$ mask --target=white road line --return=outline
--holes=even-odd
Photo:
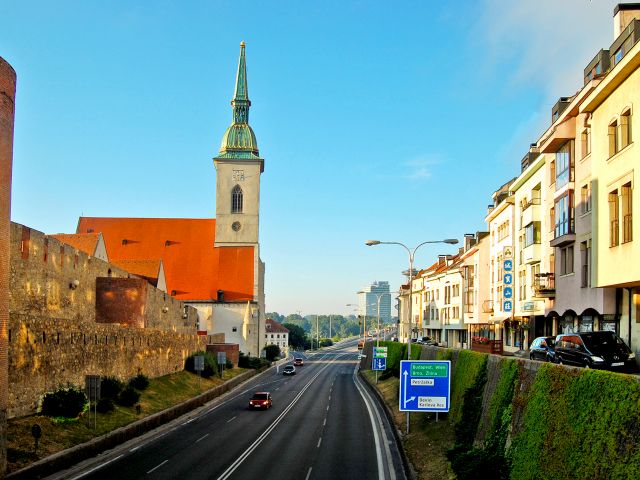
[[[323,426],[326,426],[326,423],[327,419],[325,418],[323,422]]]
[[[204,435],[197,440],[196,441],[195,443],[198,443],[199,442],[208,436],[209,436],[209,433],[208,433]]]
[[[185,425],[192,422],[195,418],[192,418],[187,421],[181,424],[184,425]]]
[[[329,395],[328,400],[330,403],[331,399],[331,395]]]
[[[236,416],[233,417],[226,422],[227,423],[228,423],[232,421],[238,417]]]
[[[81,478],[105,466],[110,463],[111,463],[115,461],[123,456],[123,454],[121,454],[112,459],[89,470],[77,476],[70,480],[76,480]]]
[[[321,444],[322,440],[322,437],[320,437],[318,441],[317,448],[319,448]]]
[[[327,406],[326,410],[329,411],[330,407],[331,406]]]
[[[168,462],[168,459],[167,459],[152,469],[146,472],[148,474],[152,473],[154,471],[162,466]]]
[[[129,450],[129,452],[133,452],[140,448],[142,446],[140,445],[137,446]]]
[[[308,471],[307,476],[306,475],[305,480],[308,480],[310,477],[312,469],[312,467],[310,467]]]

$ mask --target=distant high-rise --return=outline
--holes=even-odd
[[[371,285],[364,287],[358,294],[358,299],[359,307],[358,311],[359,315],[365,315],[368,317],[377,317],[378,313],[378,297],[380,297],[380,321],[384,323],[391,323],[391,297],[389,283],[385,281],[374,281]]]

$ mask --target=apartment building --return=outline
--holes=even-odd
[[[483,302],[489,298],[489,280],[490,276],[489,255],[490,240],[489,232],[477,232],[474,236],[465,234],[465,252],[461,255],[463,274],[463,284],[462,288],[463,302],[463,308],[462,313],[467,331],[467,347],[471,338],[475,336],[482,336],[482,329],[488,329],[490,313],[483,308]]]
[[[638,155],[634,141],[640,134],[634,120],[635,106],[640,104],[640,4],[619,4],[614,11],[614,40],[608,50],[602,50],[596,58],[592,76],[599,81],[580,104],[578,111],[588,119],[588,134],[591,171],[591,224],[592,228],[591,249],[593,253],[590,278],[593,286],[615,289],[615,317],[600,328],[615,330],[637,352],[640,348],[640,247],[640,234],[638,222],[633,222],[633,212],[640,209],[640,199],[634,193],[635,177]]]

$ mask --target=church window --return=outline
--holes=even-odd
[[[243,193],[241,188],[238,184],[232,190],[232,213],[242,213],[243,209]]]

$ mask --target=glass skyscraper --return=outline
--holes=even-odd
[[[378,314],[378,297],[380,297],[380,323],[391,323],[391,297],[389,283],[386,281],[374,281],[372,284],[365,287],[358,293],[358,301],[359,305],[358,312],[359,315],[365,315],[369,318],[376,318]]]

